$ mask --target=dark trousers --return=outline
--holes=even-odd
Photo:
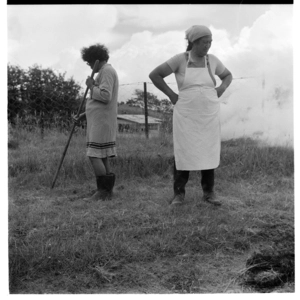
[[[177,171],[175,162],[174,160],[173,173],[173,185],[174,193],[175,195],[180,194],[185,194],[185,186],[187,183],[189,179],[189,172],[191,171],[186,171],[178,170]],[[214,184],[214,169],[211,169],[207,170],[201,170],[201,185],[204,193],[208,193],[213,192]]]

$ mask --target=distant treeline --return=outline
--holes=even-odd
[[[72,113],[78,108],[81,95],[80,91],[82,87],[72,79],[65,79],[65,74],[58,74],[49,68],[45,69],[37,65],[35,65],[27,70],[22,69],[18,66],[8,65],[8,120],[12,125],[19,124],[30,126],[38,126],[49,127],[54,126],[64,127],[69,125]]]
[[[42,68],[41,66],[35,65],[25,70],[17,66],[8,64],[8,121],[12,126],[17,125],[24,126],[27,128],[54,128],[65,129],[70,127],[73,123],[72,114],[76,114],[83,97],[81,86],[71,78],[66,80],[65,75],[54,71],[50,68]],[[172,109],[171,102],[167,99],[159,100],[156,95],[147,92],[146,96],[149,116],[169,120]],[[133,96],[125,102],[118,103],[118,114],[144,114],[144,104],[145,96],[143,90],[137,89],[133,92]]]

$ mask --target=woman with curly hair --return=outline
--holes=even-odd
[[[86,118],[87,122],[86,145],[87,149],[87,153],[95,174],[97,186],[97,190],[90,200],[111,200],[115,180],[115,174],[110,171],[109,158],[117,157],[116,148],[117,116],[117,109],[118,91],[119,85],[118,76],[114,68],[107,62],[109,58],[108,50],[104,45],[96,44],[89,47],[81,49],[81,55],[83,59],[92,70],[96,60],[99,60],[99,66],[95,73],[98,73],[94,81],[89,75],[85,83],[90,88],[90,97],[87,99],[85,112],[79,115],[75,122],[77,122]]]

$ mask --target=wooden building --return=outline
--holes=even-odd
[[[120,114],[119,113],[117,117],[118,127],[118,131],[121,132],[141,132],[145,131],[145,116],[140,114],[141,115]],[[149,132],[154,131],[155,131],[159,132],[160,128],[161,120],[157,118],[155,118],[148,116],[148,128]]]

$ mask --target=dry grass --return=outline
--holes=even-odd
[[[119,157],[114,160],[113,168],[117,176],[114,199],[108,202],[88,202],[81,200],[95,188],[93,174],[85,158],[84,147],[84,137],[80,132],[75,135],[69,150],[56,186],[53,190],[49,188],[67,136],[49,133],[41,143],[33,133],[14,133],[13,140],[18,140],[18,145],[9,151],[9,247],[10,292],[15,293],[163,293],[256,293],[254,288],[242,284],[247,260],[254,252],[263,249],[277,249],[287,234],[293,237],[294,218],[293,179],[293,150],[288,148],[258,146],[256,142],[245,139],[230,141],[223,144],[221,167],[216,172],[216,191],[223,203],[219,209],[201,202],[200,179],[198,172],[192,172],[188,186],[185,206],[171,212],[166,200],[172,195],[172,182],[171,171],[172,147],[171,138],[159,137],[151,139],[119,137]],[[294,292],[293,282],[282,284],[279,289],[289,292]],[[293,249],[293,238],[289,242],[289,249]]]

